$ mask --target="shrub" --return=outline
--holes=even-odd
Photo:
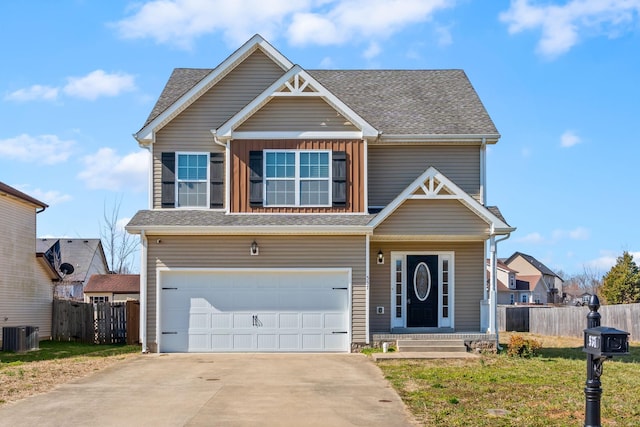
[[[509,356],[516,357],[516,356],[521,357],[529,358],[535,355],[542,346],[540,342],[534,339],[527,339],[520,335],[512,335],[509,340],[507,353]]]

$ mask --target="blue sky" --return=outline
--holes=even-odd
[[[139,209],[148,208],[146,154],[130,135],[140,129],[174,67],[213,68],[255,33],[260,33],[293,62],[306,68],[465,69],[503,138],[488,151],[488,204],[499,206],[509,223],[518,229],[508,240],[499,244],[499,256],[506,257],[517,250],[535,256],[550,267],[577,274],[586,267],[605,273],[625,249],[640,257],[637,184],[640,149],[637,130],[640,119],[640,0],[545,0],[486,1],[474,0],[236,0],[232,1],[178,0],[144,1],[35,0],[28,2],[0,2],[0,44],[3,60],[0,69],[0,180],[48,203],[50,207],[38,216],[38,236],[98,237],[104,206],[109,208],[121,199],[120,220],[124,223]]]

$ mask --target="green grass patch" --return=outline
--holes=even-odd
[[[484,355],[479,359],[449,360],[386,360],[378,362],[380,368],[419,421],[426,426],[578,426],[584,423],[584,390],[586,378],[586,357],[581,347],[561,347],[545,348],[544,343],[535,356],[530,358],[508,357],[505,352],[495,355]],[[640,345],[631,345],[631,355],[606,361],[601,379],[603,391],[601,407],[603,426],[637,426],[640,419],[640,407],[638,397],[640,386]]]
[[[72,358],[81,356],[90,357],[104,357],[122,354],[140,352],[140,346],[136,345],[99,345],[70,342],[46,341],[41,341],[39,345],[39,350],[35,350],[22,353],[6,352],[0,350],[0,368],[11,366],[18,366],[25,363],[48,360]]]

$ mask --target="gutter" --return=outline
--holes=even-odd
[[[481,143],[491,144],[496,142],[502,136],[499,134],[381,134],[380,137],[374,144],[394,143],[399,143],[401,142],[410,143],[448,141],[453,141]]]

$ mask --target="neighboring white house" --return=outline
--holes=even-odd
[[[140,294],[140,275],[136,274],[96,274],[91,276],[87,284],[84,289],[84,296],[85,302],[95,303],[104,302],[123,302],[129,300],[139,300]]]
[[[55,287],[55,298],[79,301],[84,301],[84,288],[93,274],[107,274],[109,270],[103,247],[100,239],[66,238],[40,238],[38,242],[38,250],[44,253],[56,267],[63,278]],[[66,275],[62,274],[60,268],[65,262],[73,267],[73,272]]]
[[[51,336],[52,301],[53,297],[53,281],[61,278],[43,254],[36,251],[36,215],[49,207],[44,203],[0,181],[0,328],[23,325],[39,327],[39,338],[47,338]]]
[[[516,252],[502,262],[510,268],[517,271],[517,278],[529,282],[531,293],[528,303],[558,303],[561,301],[563,292],[563,279],[541,262],[534,257],[520,252]]]

